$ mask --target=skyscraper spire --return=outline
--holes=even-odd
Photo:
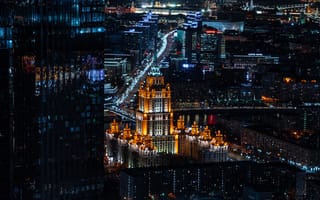
[[[162,76],[162,74],[158,65],[153,65],[150,70],[148,74],[150,76]]]

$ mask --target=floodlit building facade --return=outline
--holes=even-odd
[[[202,163],[217,162],[222,162],[227,161],[228,144],[224,142],[223,137],[220,132],[217,132],[214,137],[211,134],[211,130],[207,127],[201,131],[195,122],[191,128],[186,128],[184,124],[184,120],[181,116],[177,122],[176,126],[174,126],[173,119],[173,112],[171,106],[171,91],[170,84],[166,83],[164,77],[158,67],[152,67],[145,81],[141,83],[138,93],[138,107],[136,113],[136,127],[135,132],[126,126],[122,131],[119,127],[119,123],[114,120],[110,125],[110,127],[106,132],[106,138],[105,142],[106,150],[106,157],[108,157],[109,164],[114,163],[119,163],[130,168],[135,167],[163,166],[168,165],[171,155],[178,155],[187,157]]]

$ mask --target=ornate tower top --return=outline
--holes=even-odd
[[[220,130],[219,129],[216,133],[216,136],[215,137],[218,144],[223,144],[224,143],[223,136],[224,135],[222,135]]]
[[[215,146],[227,146],[227,144],[223,139],[223,135],[222,135],[220,130],[219,129],[216,133],[216,136],[212,139],[211,144]]]
[[[160,70],[155,64],[151,69],[146,78],[145,82],[140,84],[140,87],[138,91],[138,108],[136,114],[136,132],[143,135],[157,136],[164,135],[168,135],[173,134],[173,114],[171,108],[171,94],[170,83],[165,83],[165,79]]]
[[[118,122],[116,122],[115,118],[112,123],[110,125],[110,129],[109,133],[114,134],[119,134],[120,130],[119,131],[119,126]]]
[[[124,129],[123,128],[123,132],[121,136],[119,137],[124,140],[128,140],[132,138],[131,129],[129,128],[127,122],[126,125]]]
[[[178,120],[177,123],[177,128],[178,130],[182,130],[186,128],[185,127],[184,120],[182,115],[180,115]]]
[[[200,138],[201,140],[210,141],[212,139],[211,134],[211,132],[209,128],[208,127],[207,125],[204,130],[200,133]]]
[[[143,140],[143,144],[144,145],[140,146],[141,151],[143,149],[153,150],[156,150],[156,148],[153,143],[152,140],[151,136],[149,135],[147,135],[143,137],[142,142]]]
[[[152,66],[148,74],[150,76],[162,76],[162,74],[159,67],[157,65],[153,65],[155,66]]]
[[[199,135],[199,131],[197,122],[195,120],[194,122],[191,129],[191,135],[194,136],[198,136]]]
[[[138,145],[142,144],[142,142],[141,135],[136,133],[135,132],[133,139],[128,143],[134,145]]]

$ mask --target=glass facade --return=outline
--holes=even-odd
[[[85,56],[85,59],[80,58],[79,60],[85,60],[85,63],[75,63],[76,69],[69,69],[69,67],[65,67],[66,71],[59,71],[59,78],[56,80],[52,80],[53,84],[49,85],[50,80],[44,80],[40,79],[40,93],[38,97],[41,102],[45,102],[37,118],[38,130],[40,137],[41,144],[40,165],[41,170],[40,179],[42,193],[40,198],[51,199],[56,199],[62,196],[70,196],[75,195],[80,198],[97,198],[101,195],[103,187],[103,140],[103,80],[100,72],[101,70],[103,75],[102,61],[98,69],[90,69],[92,63],[87,63],[87,57],[94,59],[90,56]],[[94,193],[98,190],[100,193]]]
[[[12,86],[13,88],[13,77],[14,71],[12,67],[12,60],[10,57],[13,51],[12,46],[12,21],[10,17],[12,14],[12,10],[9,5],[6,5],[2,2],[0,2],[0,62],[0,107],[1,112],[0,119],[0,155],[1,159],[0,164],[0,199],[9,199],[9,194],[6,192],[9,191],[11,179],[10,173],[11,171],[10,164],[12,160],[10,144],[12,138],[10,137],[12,134],[12,123],[10,123],[12,120],[12,107],[14,102],[12,101],[13,93]]]
[[[104,135],[103,124],[103,91],[104,73],[103,66],[104,34],[105,30],[103,25],[105,17],[104,12],[105,0],[56,0],[54,1],[33,1],[5,2],[1,4],[0,25],[0,45],[1,55],[6,55],[7,62],[1,63],[1,74],[7,79],[0,79],[6,84],[1,84],[1,89],[13,89],[1,91],[1,103],[7,104],[6,116],[12,114],[12,118],[2,119],[8,122],[6,127],[1,127],[1,136],[5,129],[7,137],[0,140],[12,148],[11,162],[8,158],[4,167],[11,170],[12,177],[7,182],[7,188],[13,199],[101,199],[103,195],[104,180],[103,159],[104,154],[103,139]],[[14,52],[10,50],[14,47]]]

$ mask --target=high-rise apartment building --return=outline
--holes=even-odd
[[[202,18],[201,13],[197,12],[191,12],[187,14],[185,22],[182,28],[177,29],[177,38],[181,45],[181,56],[185,58],[187,63],[192,65],[183,65],[187,67],[194,65],[198,65],[203,66],[203,70],[213,70],[216,62],[221,59],[225,59],[225,44],[224,37],[221,31],[214,26],[210,24],[204,24]]]

